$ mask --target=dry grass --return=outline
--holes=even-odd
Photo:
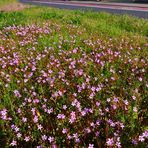
[[[14,1],[12,1],[8,3],[4,1],[5,2],[1,4],[0,2],[0,11],[8,12],[13,11],[20,11],[31,6],[27,5],[25,5],[13,0]]]

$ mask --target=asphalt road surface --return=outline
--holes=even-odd
[[[134,16],[141,18],[148,19],[148,4],[131,4],[113,3],[107,3],[85,2],[80,2],[62,1],[58,1],[34,0],[19,0],[23,3],[28,3],[38,5],[45,5],[50,7],[54,7],[62,9],[70,9],[75,10],[73,9],[86,10],[90,10],[102,12],[107,12],[115,14],[126,14]]]

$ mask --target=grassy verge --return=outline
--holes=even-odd
[[[89,32],[95,32],[101,34],[99,35],[104,35],[112,37],[125,36],[138,36],[147,37],[148,35],[148,29],[147,31],[148,25],[148,21],[143,19],[140,19],[132,17],[125,15],[114,15],[106,13],[87,12],[79,11],[62,10],[58,9],[43,7],[44,8],[36,7],[35,8],[27,9],[23,11],[19,12],[5,13],[1,14],[1,22],[0,27],[2,27],[15,24],[23,24],[35,22],[46,21],[50,21],[52,20],[61,23],[78,25],[83,27],[84,25],[88,31]],[[13,17],[15,17],[14,21]]]

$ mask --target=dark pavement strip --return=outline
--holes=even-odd
[[[31,1],[37,2],[52,3],[59,3],[67,5],[67,4],[70,5],[74,5],[85,6],[90,7],[88,6],[101,7],[105,7],[109,8],[107,7],[118,9],[126,9],[144,11],[148,11],[148,4],[144,4],[130,3],[118,3],[112,2],[114,3],[109,2],[111,3],[107,2],[100,2],[86,1],[88,2],[84,1],[61,1],[55,0],[53,1],[49,0],[51,1],[47,0],[33,0]],[[32,0],[27,0],[30,1]]]
[[[119,5],[100,4],[82,3],[76,2],[78,3],[70,2],[72,3],[68,2],[61,2],[63,1],[55,2],[38,1],[33,0],[29,1],[30,0],[20,0],[21,2],[26,3],[34,4],[39,5],[44,5],[52,7],[54,7],[62,9],[70,9],[75,10],[73,9],[86,10],[92,10],[100,12],[107,12],[115,14],[126,14],[134,16],[141,18],[143,18],[148,19],[148,9],[147,7],[133,6],[123,6],[119,4]]]

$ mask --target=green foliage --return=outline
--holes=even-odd
[[[10,13],[0,12],[0,28],[2,29],[4,27],[16,25],[22,24],[22,25],[26,23],[27,16],[21,12],[12,12]]]

